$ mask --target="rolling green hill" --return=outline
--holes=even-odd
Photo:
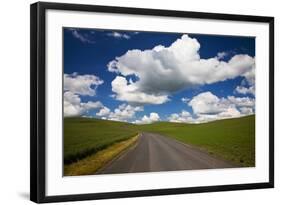
[[[136,130],[131,128],[135,125],[127,123],[96,119],[86,118],[75,118],[64,118],[64,163],[69,164],[77,161],[88,156],[108,147],[113,144],[127,139],[137,134]]]
[[[237,165],[244,166],[255,166],[255,115],[232,119],[220,120],[212,122],[199,124],[172,123],[168,122],[160,122],[144,125],[135,125],[127,123],[96,119],[84,118],[64,118],[64,163],[69,164],[84,158],[108,147],[118,142],[126,140],[140,132],[149,132],[158,133],[163,135],[197,147],[210,153],[216,156],[232,162]]]
[[[243,166],[255,166],[255,115],[232,119],[220,120],[207,123],[197,124],[169,123],[171,122],[158,122],[153,124],[141,125],[137,126],[139,131],[144,131],[158,133],[175,139],[185,143],[193,145],[209,152],[209,153],[233,162],[234,163]]]

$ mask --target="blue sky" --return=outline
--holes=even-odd
[[[159,121],[164,121],[196,123],[225,118],[238,117],[255,113],[255,71],[255,37],[246,37],[173,33],[121,31],[90,29],[64,28],[63,32],[64,42],[63,50],[64,56],[64,110],[65,116],[84,116],[139,123],[149,123]],[[105,112],[100,112],[103,108]]]

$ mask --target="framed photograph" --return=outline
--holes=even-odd
[[[30,199],[37,203],[129,197],[266,188],[274,188],[274,17],[222,14],[164,10],[40,2],[31,5],[31,156]]]

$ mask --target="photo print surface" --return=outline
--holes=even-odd
[[[64,176],[69,176],[169,171],[255,167],[255,37],[245,36],[230,36],[209,34],[175,33],[90,29],[65,27],[63,31],[63,110],[64,117],[63,128],[63,142]]]

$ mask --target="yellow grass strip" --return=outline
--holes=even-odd
[[[136,142],[138,138],[138,134],[137,136],[130,138],[130,139],[119,142],[105,149],[100,151],[93,155],[87,157],[77,162],[73,163],[69,165],[64,165],[64,176],[69,176],[88,175],[95,174],[95,172],[101,168],[114,158],[131,146],[136,143]]]

